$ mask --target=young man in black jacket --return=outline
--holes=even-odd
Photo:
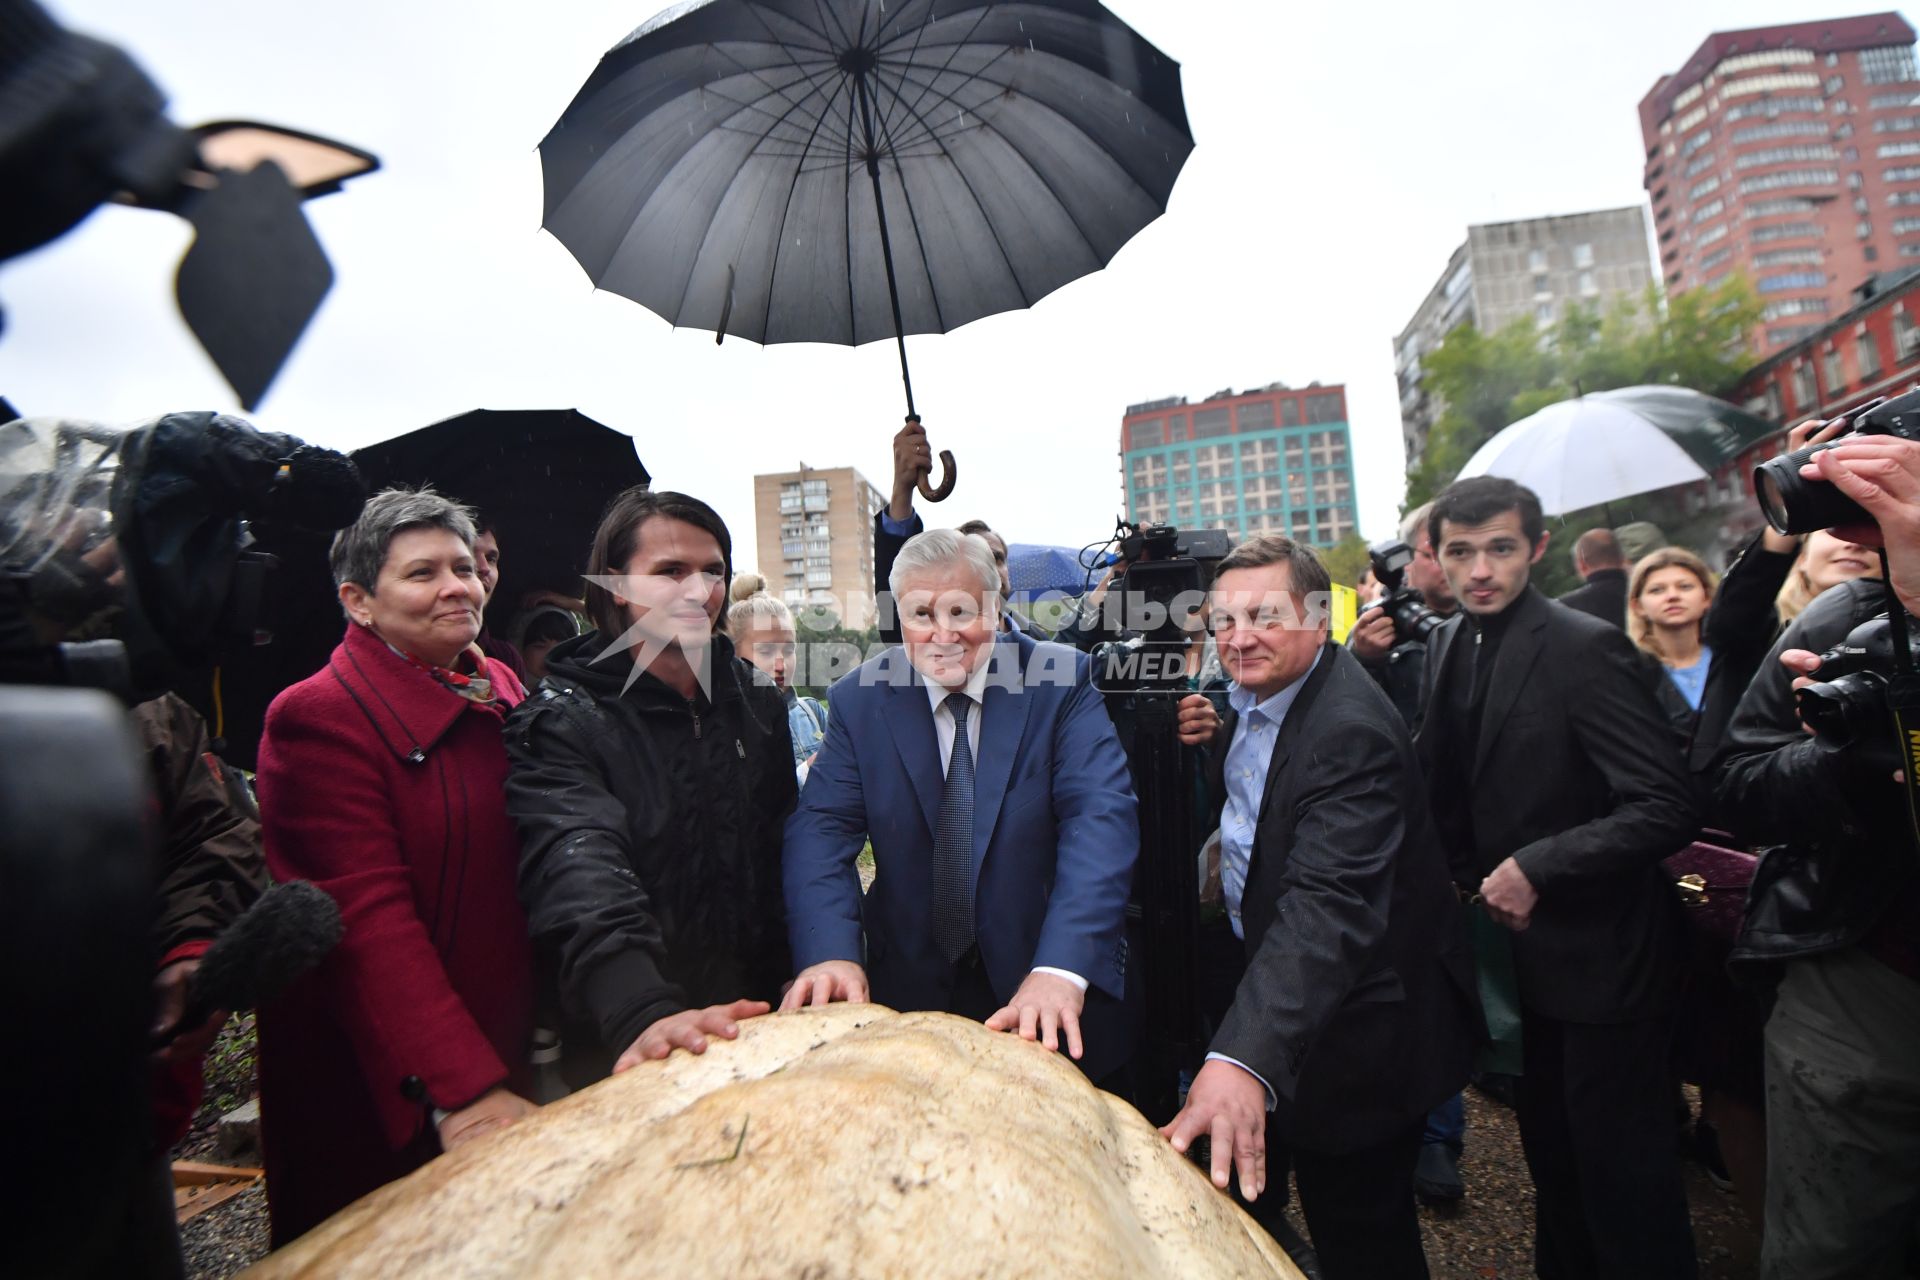
[[[563,1017],[563,1073],[575,1087],[678,1048],[701,1053],[711,1036],[733,1037],[740,1019],[768,1011],[790,971],[780,876],[781,831],[797,792],[786,712],[777,690],[757,684],[724,635],[715,632],[731,572],[729,532],[711,507],[687,496],[634,489],[614,500],[595,538],[585,602],[597,629],[553,649],[543,685],[510,716],[505,736],[512,767],[506,802],[523,835],[520,893],[536,946],[553,979]]]
[[[1536,1267],[1541,1277],[1691,1278],[1697,1264],[1673,1132],[1669,1053],[1684,943],[1681,906],[1659,863],[1694,837],[1698,820],[1677,745],[1624,630],[1547,600],[1529,585],[1530,569],[1548,546],[1538,498],[1506,479],[1480,477],[1456,482],[1435,499],[1430,534],[1463,612],[1436,632],[1429,655],[1427,713],[1417,743],[1456,879],[1510,935],[1522,1017],[1524,1068],[1516,1098],[1523,1145],[1536,1188]]]

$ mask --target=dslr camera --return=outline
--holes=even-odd
[[[1802,534],[1842,525],[1874,523],[1864,509],[1828,482],[1802,477],[1800,468],[1816,455],[1848,441],[1853,436],[1882,435],[1920,441],[1920,388],[1892,398],[1874,401],[1854,413],[1849,428],[1836,438],[1807,446],[1756,465],[1753,475],[1755,491],[1764,516],[1772,527],[1784,534]]]
[[[1404,584],[1404,576],[1416,553],[1406,541],[1396,539],[1371,544],[1368,553],[1374,576],[1387,590],[1387,595],[1361,611],[1383,610],[1393,621],[1397,638],[1402,642],[1413,641],[1425,643],[1431,633],[1446,620],[1428,607],[1419,591]]]
[[[1800,688],[1795,694],[1799,716],[1823,743],[1838,750],[1887,750],[1891,769],[1897,761],[1892,691],[1895,680],[1900,678],[1895,656],[1894,622],[1885,615],[1861,623],[1839,643],[1820,656],[1819,681]],[[1898,624],[1907,627],[1909,649],[1920,648],[1920,633],[1914,619],[1902,613]]]

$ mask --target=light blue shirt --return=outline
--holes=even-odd
[[[1229,692],[1229,701],[1237,716],[1235,732],[1224,763],[1226,795],[1221,822],[1221,883],[1234,936],[1243,940],[1242,903],[1255,835],[1255,826],[1279,729],[1299,692],[1318,665],[1321,656],[1317,653],[1313,664],[1299,678],[1257,704],[1253,693],[1235,684]],[[1276,1094],[1265,1078],[1244,1063],[1223,1054],[1209,1052],[1207,1059],[1229,1062],[1254,1076],[1266,1091],[1269,1112],[1278,1104]]]
[[[1668,668],[1667,673],[1686,701],[1689,707],[1696,712],[1700,710],[1713,654],[1710,646],[1702,644],[1700,654],[1696,662],[1689,667],[1679,668]]]
[[[1276,693],[1256,703],[1254,694],[1236,684],[1229,692],[1229,701],[1239,719],[1224,764],[1226,796],[1221,819],[1221,882],[1231,925],[1236,937],[1244,938],[1241,908],[1255,835],[1255,826],[1278,733],[1285,716],[1320,660],[1318,653],[1308,671]]]

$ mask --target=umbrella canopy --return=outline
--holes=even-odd
[[[472,411],[353,452],[370,491],[389,486],[431,484],[444,494],[476,508],[499,533],[506,604],[535,587],[577,596],[589,546],[603,510],[613,497],[627,488],[650,483],[650,476],[637,455],[634,440],[574,410]]]
[[[1081,551],[1073,548],[1027,544],[1011,544],[1008,548],[1008,568],[1012,594],[1015,599],[1028,600],[1051,593],[1079,596],[1088,589],[1088,571],[1081,561]]]
[[[1546,514],[1559,514],[1666,487],[1708,479],[1708,472],[1668,432],[1625,405],[1591,396],[1555,403],[1503,429],[1477,451],[1459,473],[1459,478],[1493,475],[1511,479],[1535,491]]]
[[[1642,385],[1595,393],[1581,398],[1587,402],[1625,408],[1660,429],[1706,470],[1714,470],[1780,431],[1782,426],[1725,401],[1689,388],[1669,385]]]
[[[852,345],[912,333],[942,332],[986,315],[1026,306],[1099,267],[1162,210],[1191,146],[1177,64],[1091,0],[1031,0],[1002,4],[925,0],[708,0],[666,12],[610,51],[540,146],[545,188],[544,222],[600,287],[629,297],[674,323],[770,343],[812,341]]]

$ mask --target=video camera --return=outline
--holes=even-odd
[[[130,430],[55,419],[18,420],[0,426],[0,683],[97,687],[134,702],[168,690],[183,671],[213,658],[229,645],[254,643],[265,585],[275,559],[252,549],[251,518],[327,532],[353,522],[364,499],[364,487],[350,458],[222,415],[203,412],[169,415]]]
[[[1368,553],[1374,576],[1389,591],[1386,596],[1362,609],[1362,615],[1371,610],[1382,610],[1393,620],[1397,640],[1424,642],[1445,619],[1426,605],[1424,597],[1418,590],[1404,585],[1405,570],[1413,563],[1416,552],[1406,541],[1396,539],[1371,544]]]
[[[1843,525],[1873,523],[1872,516],[1829,482],[1803,477],[1800,468],[1813,457],[1859,436],[1884,435],[1920,442],[1920,389],[1911,390],[1891,399],[1881,398],[1854,412],[1849,428],[1838,436],[1765,461],[1754,467],[1754,488],[1764,516],[1782,534],[1802,534]]]
[[[1137,525],[1119,521],[1115,533],[1120,565],[1103,606],[1103,628],[1116,639],[1093,648],[1095,686],[1107,694],[1126,693],[1155,688],[1168,689],[1185,683],[1185,654],[1193,638],[1193,617],[1202,610],[1213,567],[1231,551],[1231,540],[1223,529],[1182,530],[1167,524]]]

